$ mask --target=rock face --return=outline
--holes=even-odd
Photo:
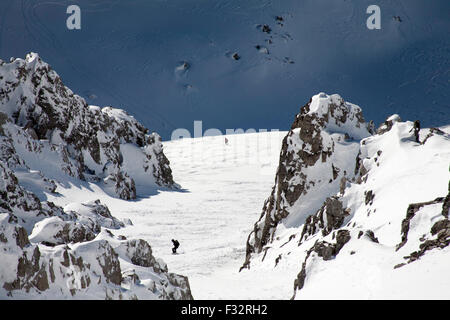
[[[105,188],[123,199],[135,199],[138,189],[154,185],[172,188],[177,186],[173,180],[169,162],[163,152],[161,139],[157,133],[149,134],[147,129],[123,110],[106,107],[102,109],[95,106],[88,106],[84,99],[75,94],[63,84],[59,76],[36,53],[31,53],[24,59],[16,59],[10,63],[3,63],[0,67],[0,122],[2,135],[10,138],[10,143],[22,159],[28,159],[27,164],[34,169],[41,171],[48,177],[52,178],[63,172],[73,177],[88,181],[102,182]]]
[[[164,262],[155,258],[148,243],[143,240],[129,240],[114,236],[108,229],[118,229],[124,226],[123,222],[112,216],[108,208],[102,204],[98,200],[81,204],[72,204],[63,209],[50,202],[41,202],[37,196],[23,187],[13,171],[9,169],[8,162],[0,161],[0,258],[3,266],[0,270],[0,298],[28,299],[37,296],[54,299],[69,298],[75,296],[86,299],[192,299],[187,277],[170,273]],[[21,162],[11,161],[14,166]],[[135,280],[130,284],[130,277]]]
[[[84,299],[192,299],[188,279],[183,276],[169,273],[165,263],[154,258],[149,244],[143,240],[117,240],[110,232],[100,232],[96,234],[81,222],[75,221],[64,221],[59,217],[47,218],[36,224],[30,239],[25,229],[18,223],[18,218],[10,213],[2,213],[0,217],[0,256],[3,266],[8,266],[0,270],[0,298],[29,299],[37,296],[55,299],[78,297]],[[123,250],[130,247],[134,249],[130,255],[130,250]],[[135,280],[130,284],[130,277]]]
[[[307,274],[306,269],[308,261],[312,256],[316,255],[321,258],[325,261],[330,260],[337,255],[344,246],[351,238],[349,231],[344,229],[337,232],[336,243],[331,244],[325,241],[317,242],[309,249],[307,253],[300,272],[294,282],[294,295],[291,299],[295,299],[295,293],[303,288]]]
[[[272,241],[277,227],[281,222],[289,227],[302,225],[311,214],[319,209],[327,198],[339,191],[343,179],[351,180],[356,176],[353,174],[354,162],[359,150],[359,141],[370,135],[373,130],[371,126],[365,123],[361,110],[358,106],[344,101],[339,95],[328,95],[324,93],[317,94],[304,106],[296,117],[290,131],[283,140],[279,163],[274,186],[270,197],[265,201],[261,215],[247,241],[247,257],[244,266],[249,267],[252,253],[260,253],[266,245]],[[329,230],[342,222],[342,215],[337,207],[339,202],[329,199],[327,206],[327,220],[322,219],[322,223],[329,223]]]
[[[314,215],[310,215],[306,220],[302,230],[301,236],[299,242],[305,240],[314,235],[320,230],[323,236],[328,235],[332,230],[339,229],[343,224],[345,218],[350,214],[348,210],[344,209],[342,201],[336,196],[332,196],[334,197],[327,198],[324,203],[320,210]]]
[[[107,108],[101,109],[86,105],[85,101],[65,87],[56,73],[35,54],[29,54],[25,60],[17,59],[8,64],[0,64],[0,299],[32,299],[37,297],[51,299],[192,299],[188,279],[183,276],[169,273],[166,264],[153,256],[150,245],[145,240],[116,237],[111,231],[124,227],[124,223],[113,216],[107,207],[98,200],[82,203],[71,203],[62,208],[47,200],[46,194],[55,193],[57,185],[53,179],[63,181],[93,181],[124,200],[136,197],[136,188],[157,185],[169,187],[178,187],[173,181],[168,161],[163,152],[158,134],[148,134],[146,129],[122,110]]]
[[[376,131],[376,133],[381,135],[382,134],[392,129],[393,124],[397,122],[401,122],[401,119],[399,115],[395,114],[386,119],[384,123],[380,125],[380,126]]]
[[[402,233],[402,241],[397,245],[396,250],[403,249],[402,252],[416,249],[408,255],[404,257],[408,264],[419,259],[428,251],[434,249],[442,249],[450,245],[450,221],[448,217],[450,202],[450,188],[447,197],[439,197],[434,200],[426,202],[410,204],[408,207],[405,219],[402,222],[401,235]],[[426,233],[418,234],[417,230],[419,227],[415,220],[421,221],[420,229],[423,233],[424,226],[428,229]],[[430,215],[435,213],[442,207],[441,215]],[[414,248],[417,242],[421,242],[418,247]],[[396,266],[397,268],[406,264],[404,263]],[[413,244],[408,246],[408,241]],[[404,246],[409,247],[405,251]],[[412,240],[407,238],[413,238]]]
[[[348,105],[338,98],[321,94],[314,97],[301,111],[283,142],[279,164],[272,193],[264,204],[263,211],[247,241],[247,256],[241,271],[257,273],[269,279],[291,278],[294,286],[293,299],[382,299],[448,297],[448,273],[450,242],[450,187],[448,177],[448,164],[450,145],[449,127],[421,129],[419,134],[421,143],[417,143],[413,131],[414,123],[410,121],[403,122],[398,115],[391,116],[374,132],[372,123],[366,126],[363,121],[349,122],[350,116],[340,109]],[[352,132],[354,128],[365,131],[358,136]],[[358,112],[354,119],[363,119]],[[349,113],[357,109],[347,108]]]
[[[15,214],[15,218],[29,233],[33,228],[34,224],[46,217],[57,216],[62,216],[63,214],[62,209],[49,202],[42,203],[35,194],[25,189],[19,184],[19,180],[13,171],[8,166],[8,162],[0,161],[0,212],[13,213]]]
[[[92,240],[101,232],[101,228],[118,229],[124,227],[124,223],[112,216],[109,210],[105,205],[101,204],[99,200],[78,204],[73,204],[67,205],[64,209],[64,214],[43,219],[35,224],[30,237],[33,242],[37,242],[52,246],[61,244],[83,242]]]

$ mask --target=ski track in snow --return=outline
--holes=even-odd
[[[130,218],[133,225],[112,232],[131,238],[141,238],[149,242],[156,257],[161,258],[167,263],[170,271],[188,276],[194,299],[250,299],[256,296],[267,298],[280,298],[280,291],[272,292],[273,284],[267,287],[266,294],[254,289],[255,281],[265,287],[257,273],[251,272],[239,273],[239,268],[244,262],[247,237],[254,223],[259,217],[263,203],[272,188],[282,140],[286,132],[278,133],[252,133],[228,136],[228,145],[225,144],[224,136],[208,137],[165,142],[164,151],[170,161],[175,181],[183,187],[181,191],[173,191],[159,190],[157,194],[149,197],[141,197],[134,201],[126,201],[110,197],[94,184],[89,185],[89,189],[76,187],[64,188],[60,185],[57,190],[62,196],[48,195],[49,200],[61,205],[65,205],[71,202],[99,199],[108,206],[112,214],[119,219]],[[288,298],[291,293],[291,276],[287,284],[280,280],[280,288],[285,288],[286,294],[283,298]],[[180,244],[177,255],[171,254],[172,238],[179,240]]]

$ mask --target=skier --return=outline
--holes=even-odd
[[[176,240],[173,239],[171,240],[174,246],[172,249],[173,254],[177,254],[176,253],[177,248],[180,246],[180,243]]]
[[[225,144],[228,145],[228,140],[225,136]]]
[[[417,143],[420,143],[419,138],[420,125],[420,121],[419,120],[415,120],[417,121],[414,121],[414,132],[415,138]]]

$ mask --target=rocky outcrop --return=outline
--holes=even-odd
[[[420,241],[419,248],[403,258],[407,260],[408,264],[421,258],[427,251],[438,248],[442,249],[446,247],[450,244],[450,221],[448,217],[450,202],[450,189],[448,194],[445,198],[441,197],[431,201],[419,203],[414,203],[409,205],[407,210],[406,217],[402,222],[401,232],[402,236],[402,241],[397,245],[396,250],[398,251],[408,243],[408,236],[410,232],[411,222],[416,216],[422,214],[427,207],[437,207],[436,210],[442,203],[442,210],[440,210],[441,215],[431,217],[427,219],[427,217],[421,219],[428,222],[431,227],[427,234],[422,234],[419,240]],[[396,266],[397,268],[405,264],[401,264]]]
[[[128,239],[122,236],[115,236],[111,231],[124,227],[124,223],[113,216],[108,208],[98,200],[82,203],[71,203],[62,208],[47,200],[50,193],[57,197],[57,185],[53,179],[60,183],[69,181],[79,183],[79,179],[96,183],[107,192],[126,200],[135,198],[139,187],[146,188],[150,186],[178,187],[173,181],[168,161],[163,152],[161,140],[156,133],[148,134],[148,130],[123,110],[88,106],[83,99],[73,93],[63,85],[58,75],[35,54],[29,54],[25,60],[17,59],[8,64],[2,63],[0,67],[0,262],[0,298],[29,299],[37,297],[51,299],[68,299],[74,297],[84,299],[192,299],[188,279],[183,276],[169,273],[166,264],[153,256],[150,245],[143,240]]]
[[[422,144],[425,144],[428,140],[430,138],[436,134],[438,135],[445,136],[446,134],[446,133],[438,128],[430,128],[429,132],[428,133],[425,137],[422,142]]]
[[[16,59],[10,63],[5,63],[0,66],[0,123],[2,136],[7,136],[21,158],[35,158],[37,161],[27,161],[27,165],[33,169],[42,171],[46,176],[51,177],[57,174],[48,168],[54,168],[56,172],[61,171],[71,176],[84,180],[104,183],[105,189],[124,199],[134,199],[140,187],[155,185],[172,188],[176,188],[168,160],[164,155],[160,136],[156,133],[149,134],[149,130],[124,111],[110,107],[101,108],[94,106],[88,106],[84,99],[75,94],[65,86],[58,74],[35,53],[29,53],[25,59]],[[39,158],[38,154],[47,154]]]
[[[408,287],[409,293],[397,292],[392,295],[405,296],[413,295],[426,297],[421,289],[429,279],[442,279],[447,271],[444,265],[450,242],[449,220],[450,196],[442,197],[444,186],[448,185],[448,144],[450,140],[447,127],[420,130],[421,140],[426,137],[421,144],[417,144],[413,133],[414,123],[409,121],[401,122],[399,115],[392,115],[373,135],[373,124],[367,124],[367,136],[360,135],[358,139],[352,139],[351,127],[342,124],[346,117],[331,115],[331,110],[335,108],[332,98],[324,96],[324,103],[318,103],[320,95],[314,97],[297,117],[292,128],[284,139],[274,186],[271,196],[265,201],[262,214],[248,238],[246,260],[241,269],[250,268],[251,262],[255,271],[247,270],[243,272],[261,272],[262,277],[290,276],[294,283],[293,299],[330,298],[365,298],[382,297],[388,287],[393,292],[399,287]],[[341,140],[348,144],[356,143],[355,148],[344,150],[340,145]],[[427,270],[427,277],[419,273],[421,262]],[[408,269],[400,267],[415,262],[415,266]],[[445,283],[439,284],[440,292],[447,289]],[[436,199],[423,202],[413,201],[419,199]],[[359,127],[354,122],[350,122],[355,129]],[[362,121],[359,128],[366,128]],[[412,280],[412,271],[417,272]],[[341,127],[332,124],[341,123]],[[345,288],[345,293],[338,288]]]
[[[400,117],[398,114],[394,114],[386,119],[385,122],[380,125],[380,126],[376,131],[376,133],[380,135],[390,131],[394,123],[399,122],[401,122],[401,118]]]
[[[142,240],[128,240],[123,237],[115,237],[107,228],[114,230],[123,227],[124,223],[112,216],[108,208],[97,200],[81,204],[70,204],[64,209],[49,202],[41,202],[36,195],[22,187],[14,173],[7,166],[8,162],[0,161],[0,211],[0,259],[5,267],[0,269],[0,298],[15,298],[28,299],[37,295],[54,299],[69,298],[76,295],[82,298],[133,299],[192,299],[187,278],[170,273],[164,262],[153,257],[149,243]],[[129,282],[130,278],[122,275],[130,275],[129,264],[142,269],[131,272],[135,275],[132,287]],[[160,279],[140,282],[136,279]],[[123,253],[122,247],[129,248]],[[129,261],[122,265],[121,261]]]
[[[14,214],[14,218],[18,224],[25,228],[30,233],[33,228],[35,223],[47,217],[58,216],[62,216],[66,217],[63,212],[62,208],[56,206],[50,202],[41,202],[35,194],[27,190],[19,184],[19,180],[13,171],[7,166],[8,162],[0,161],[0,212],[6,212],[10,214]]]
[[[419,210],[426,206],[442,203],[444,202],[444,198],[440,197],[441,198],[435,198],[437,199],[431,201],[419,203],[414,203],[409,205],[407,210],[406,217],[402,222],[401,233],[402,237],[402,241],[398,244],[396,249],[397,251],[402,247],[405,245],[408,240],[408,235],[410,227],[410,222],[414,217]]]
[[[118,259],[118,255],[108,242],[103,240],[98,243],[98,246],[96,251],[102,254],[97,254],[96,258],[102,270],[104,276],[107,283],[111,283],[116,285],[120,285],[122,281],[122,275],[120,265],[120,263]]]
[[[305,233],[314,232],[314,224],[320,224],[324,227],[327,222],[326,233],[341,224],[344,216],[343,208],[339,207],[339,202],[331,198],[324,204],[325,200],[344,188],[346,180],[354,179],[354,161],[359,151],[359,141],[374,132],[372,126],[365,123],[361,110],[358,106],[346,102],[338,95],[328,95],[321,93],[312,98],[301,110],[295,119],[289,132],[283,140],[278,167],[272,192],[269,198],[265,201],[261,215],[248,238],[244,267],[249,267],[252,254],[261,252],[266,245],[272,241],[279,223],[283,223],[288,226],[299,226],[306,222],[308,226],[303,229]],[[323,210],[314,217],[309,216],[319,210]],[[326,207],[327,217],[323,216]],[[346,179],[343,186],[342,179]]]
[[[348,209],[344,208],[341,200],[336,196],[332,196],[334,197],[327,198],[324,203],[320,210],[314,215],[310,215],[306,220],[303,226],[299,242],[300,243],[305,240],[314,235],[318,232],[321,231],[322,236],[326,236],[332,231],[340,228],[343,224],[346,217],[350,214]]]
[[[96,200],[84,203],[75,203],[67,205],[64,209],[60,209],[61,214],[44,219],[36,223],[30,235],[30,239],[34,242],[38,242],[50,246],[73,243],[83,242],[92,240],[101,232],[101,228],[118,229],[126,226],[123,222],[112,216],[109,210],[105,205],[101,204],[99,200]]]
[[[383,242],[392,240],[392,232],[383,231],[384,228],[388,229],[392,223],[399,223],[395,213],[391,212],[393,202],[382,198],[392,196],[393,191],[389,188],[393,178],[384,180],[386,172],[390,172],[389,177],[403,177],[401,173],[389,171],[392,166],[385,163],[390,161],[403,164],[410,159],[416,161],[417,168],[422,168],[428,166],[416,158],[431,150],[436,150],[431,146],[425,147],[423,142],[422,149],[409,149],[414,140],[411,133],[412,122],[400,122],[399,117],[393,116],[386,121],[384,130],[380,130],[377,135],[361,141],[361,147],[357,159],[357,168],[356,184],[350,185],[343,189],[334,197],[346,205],[351,204],[351,212],[348,220],[344,219],[344,223],[351,232],[357,231],[357,237],[349,242],[349,256],[355,254],[367,256],[361,249],[370,246],[367,250],[373,254],[379,254],[386,260],[382,264],[396,272],[402,272],[398,269],[409,263],[415,263],[433,249],[435,255],[430,258],[440,260],[438,251],[448,248],[450,241],[450,224],[448,217],[450,202],[450,195],[429,201],[407,204],[406,216],[401,223],[400,243],[391,251],[392,245],[387,246]],[[300,241],[298,242],[300,250],[304,249],[304,243],[310,239],[317,239],[315,244],[308,250],[302,267],[294,283],[294,297],[304,287],[308,272],[316,272],[321,268],[327,268],[320,261],[311,257],[315,255],[326,260],[334,257],[333,249],[323,237],[329,234],[325,217],[326,202],[319,212],[315,215],[309,217],[303,227]],[[424,129],[424,133],[432,143],[441,148],[448,142],[448,134],[441,129]],[[411,194],[422,196],[423,191],[419,192],[411,189],[409,185],[403,185],[401,189],[396,189],[395,192],[399,192],[396,198],[401,202],[403,197],[411,198]],[[422,178],[417,181],[413,179],[411,183],[421,190],[424,188]],[[365,229],[364,225],[370,225],[376,220],[377,235],[370,229]],[[357,260],[351,260],[358,266],[351,270],[357,271],[364,262]],[[364,239],[369,240],[371,244],[362,246],[356,242]],[[349,263],[351,258],[342,257],[339,264]],[[381,216],[385,219],[385,226],[380,226]],[[421,281],[421,275],[417,274],[415,281]],[[435,183],[440,180],[435,177],[431,181]],[[377,266],[374,270],[380,269],[385,267]],[[403,160],[399,163],[397,157]],[[370,220],[373,214],[375,220]],[[436,151],[431,151],[436,156]],[[340,228],[343,224],[336,226]],[[433,169],[429,170],[434,174]]]
[[[47,246],[53,246],[63,244],[75,243],[89,241],[93,240],[99,232],[100,227],[94,230],[81,223],[73,221],[64,221],[59,217],[49,217],[37,223],[36,224],[30,237],[33,242],[41,243]]]
[[[146,241],[138,239],[140,240],[131,240],[126,242],[122,245],[121,249],[134,265],[138,265],[144,267],[149,267],[153,268],[157,273],[162,271],[167,272],[167,265],[161,261],[157,261],[152,254],[152,250],[149,244]]]
[[[170,273],[164,262],[153,257],[149,243],[142,240],[128,240],[123,237],[115,237],[107,228],[114,230],[123,227],[124,223],[112,216],[108,208],[102,204],[98,200],[81,204],[73,204],[66,206],[66,211],[50,202],[41,202],[37,196],[22,187],[14,173],[6,166],[7,162],[0,161],[1,176],[0,183],[1,206],[0,217],[0,259],[5,267],[0,269],[0,298],[15,298],[28,299],[37,295],[54,299],[69,298],[76,295],[82,298],[132,299],[192,299],[187,278]],[[142,269],[130,272],[135,275],[132,287],[130,283],[130,277],[124,277],[123,274],[130,276],[129,264]],[[122,247],[129,248],[123,253]],[[122,265],[121,261],[129,261]],[[149,281],[145,279],[160,279]]]
[[[39,199],[32,193],[28,192],[19,185],[18,180],[14,173],[10,169],[4,165],[4,163],[0,162],[0,207],[4,210],[11,212],[14,210],[29,211],[40,211],[41,207]]]
[[[42,297],[57,299],[76,297],[87,299],[192,299],[187,277],[169,273],[165,263],[153,257],[149,244],[142,240],[119,240],[114,238],[110,232],[101,232],[92,239],[85,235],[75,234],[82,229],[91,231],[79,222],[65,221],[58,217],[43,219],[44,226],[35,225],[41,232],[28,238],[26,230],[17,223],[18,218],[10,213],[0,214],[0,258],[3,264],[9,266],[0,270],[0,298],[15,298],[28,299],[38,294]],[[44,232],[46,227],[60,232]],[[134,270],[129,269],[130,265],[136,266]],[[57,227],[48,227],[51,223]],[[65,227],[69,227],[69,232],[66,232]]]
[[[342,229],[337,232],[336,239],[336,243],[329,243],[325,241],[317,241],[308,251],[305,259],[302,264],[302,268],[295,281],[294,282],[294,296],[291,298],[294,299],[297,291],[302,289],[304,285],[307,274],[306,269],[310,258],[314,255],[320,257],[325,261],[329,260],[336,256],[344,246],[351,238],[349,230]]]
[[[83,203],[74,203],[64,206],[64,211],[76,217],[74,219],[85,225],[94,232],[99,233],[101,227],[112,229],[118,229],[123,227],[126,225],[124,223],[113,216],[107,206],[103,205],[99,200],[96,200]]]

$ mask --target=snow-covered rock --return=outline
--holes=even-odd
[[[188,279],[180,275],[169,273],[167,264],[153,256],[150,245],[144,240],[115,236],[110,230],[122,229],[126,224],[113,216],[107,207],[98,200],[59,206],[47,200],[50,195],[58,197],[57,186],[83,182],[78,179],[96,183],[106,191],[125,200],[134,199],[139,187],[144,191],[157,185],[172,188],[178,187],[173,181],[168,161],[163,152],[161,140],[156,133],[147,134],[148,130],[124,111],[108,107],[101,109],[86,104],[84,100],[65,87],[56,73],[35,54],[28,54],[25,60],[17,59],[0,66],[0,298],[27,299],[41,298],[60,299],[192,299]]]
[[[19,180],[16,176],[13,171],[9,169],[6,162],[0,161],[0,212],[4,212],[13,213],[18,218],[19,224],[25,228],[30,233],[35,223],[47,217],[54,216],[59,216],[63,214],[62,209],[49,202],[41,202],[35,194],[27,190],[19,184]]]
[[[35,53],[30,53],[23,59],[16,59],[9,63],[5,63],[0,66],[0,122],[2,135],[10,138],[18,154],[31,169],[40,171],[49,178],[56,178],[62,173],[87,181],[103,182],[105,188],[123,199],[134,199],[139,192],[155,186],[177,187],[173,180],[169,162],[164,155],[160,136],[156,133],[149,134],[147,129],[123,110],[106,107],[102,109],[94,106],[88,106],[84,99],[72,92],[69,88],[65,87],[57,73]]]
[[[64,207],[64,213],[58,216],[47,218],[35,224],[30,236],[31,241],[53,246],[60,244],[83,242],[92,240],[101,232],[101,228],[119,229],[125,226],[123,222],[112,216],[109,210],[105,205],[101,204],[99,200],[83,203],[72,203]]]
[[[112,216],[109,210],[105,205],[101,204],[100,200],[97,200],[84,203],[75,203],[69,204],[63,208],[67,212],[73,212],[77,217],[76,219],[82,223],[88,226],[93,230],[99,232],[101,227],[113,229],[118,229],[124,227],[124,223]]]
[[[183,276],[170,273],[164,262],[154,257],[149,244],[143,240],[128,240],[122,237],[115,238],[107,228],[116,229],[123,227],[123,223],[111,215],[109,209],[97,200],[81,204],[70,204],[64,209],[49,202],[41,202],[35,194],[24,189],[15,175],[7,166],[7,162],[0,161],[0,259],[1,263],[0,274],[0,298],[10,298],[31,299],[38,296],[55,299],[67,298],[98,299],[192,299],[188,279]],[[129,276],[133,274],[134,284],[129,283]],[[120,248],[131,248],[124,251]]]
[[[18,218],[11,213],[2,213],[0,217],[0,256],[2,263],[0,274],[0,298],[31,299],[36,297],[58,299],[64,298],[87,299],[192,299],[188,279],[180,275],[169,273],[167,266],[163,261],[154,258],[149,244],[143,240],[116,240],[110,231],[95,234],[81,222],[64,221],[59,217],[51,217],[38,222],[29,238],[26,230],[17,223]]]
[[[260,217],[248,239],[247,246],[247,257],[245,266],[249,266],[252,252],[260,253],[264,247],[272,241],[278,224],[282,223],[290,228],[302,225],[310,214],[320,208],[325,199],[338,192],[343,181],[354,179],[355,173],[355,160],[359,151],[359,141],[370,135],[373,129],[371,125],[365,123],[361,109],[356,105],[346,102],[338,94],[330,95],[320,93],[311,98],[296,117],[289,132],[283,141],[278,168],[272,193],[265,203]]]
[[[326,156],[324,161],[333,160],[329,168],[318,160],[307,163],[308,158],[299,156],[307,150],[309,158],[324,154],[323,144],[318,143],[310,144],[319,146],[314,151],[303,138],[303,143],[293,144],[289,142],[296,133],[297,123],[300,132],[317,130],[316,136],[324,137],[329,131],[328,125],[311,125],[321,121],[302,121],[312,109],[319,114],[328,114],[326,105],[313,104],[321,94],[314,97],[297,118],[292,130],[286,136],[281,153],[274,191],[264,206],[263,214],[250,235],[247,245],[247,256],[242,273],[264,272],[266,276],[282,274],[286,277],[292,277],[294,291],[292,299],[341,299],[349,298],[358,299],[439,298],[448,297],[449,279],[447,275],[450,264],[450,187],[449,183],[450,135],[449,127],[421,129],[418,144],[414,135],[414,122],[402,121],[398,115],[390,116],[373,135],[373,127],[362,135],[353,135],[357,139],[346,143],[355,144],[354,148]],[[336,165],[336,158],[348,160],[346,173],[331,189],[324,186],[333,185],[333,167],[346,168]],[[308,198],[309,190],[304,191],[305,182],[314,177],[314,196]],[[288,201],[295,190],[299,190],[297,199],[301,204]],[[290,171],[290,177],[305,175],[301,179],[285,179],[282,173]],[[363,121],[353,124],[357,131],[365,127]],[[310,170],[316,166],[321,169],[313,176]],[[335,151],[340,142],[334,139]],[[342,174],[342,170],[337,172],[336,178]],[[353,128],[347,128],[349,136]],[[297,217],[294,224],[291,217]]]
[[[72,221],[65,221],[58,217],[50,217],[36,223],[29,238],[33,243],[41,243],[49,246],[53,246],[61,244],[81,242],[93,240],[100,230],[96,232],[93,230],[80,223]]]

